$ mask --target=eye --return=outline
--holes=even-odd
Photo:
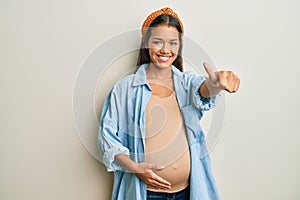
[[[157,45],[161,45],[163,43],[160,41],[153,41],[153,44]]]
[[[172,46],[176,46],[177,44],[177,42],[173,41],[171,41],[170,44]]]

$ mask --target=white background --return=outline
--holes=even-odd
[[[300,97],[298,83],[300,68],[299,56],[300,48],[299,0],[261,0],[243,1],[238,0],[216,1],[169,1],[165,0],[87,1],[45,1],[23,1],[11,0],[0,2],[0,89],[1,93],[0,104],[1,114],[0,125],[0,199],[5,200],[84,200],[106,200],[110,198],[113,176],[107,172],[103,165],[91,156],[85,149],[78,136],[73,119],[72,102],[73,86],[82,63],[92,50],[112,36],[128,30],[139,28],[148,14],[162,7],[169,6],[178,13],[184,23],[186,35],[201,45],[219,69],[230,69],[237,73],[241,79],[240,91],[236,94],[226,96],[226,115],[221,138],[211,153],[212,165],[222,200],[280,200],[284,199],[295,200],[300,198],[299,118]]]

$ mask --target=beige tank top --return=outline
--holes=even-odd
[[[147,186],[148,190],[159,192],[176,192],[183,189],[189,185],[190,165],[190,154],[184,125],[177,101],[175,91],[170,91],[171,95],[165,97],[161,97],[156,95],[152,95],[146,107],[146,139],[145,144],[146,162],[151,163],[155,163],[165,167],[163,170],[155,171],[155,173],[171,183],[172,184],[172,188],[168,190],[159,189]],[[150,84],[151,88],[156,90],[152,94],[157,94],[161,91],[166,90],[162,86]]]

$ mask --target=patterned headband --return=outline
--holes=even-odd
[[[180,26],[182,31],[182,35],[184,34],[184,30],[183,25],[177,14],[170,8],[169,7],[165,7],[152,13],[147,17],[142,26],[142,40],[143,40],[148,29],[148,28],[153,21],[159,16],[163,14],[166,14],[172,16],[176,18],[180,24]]]

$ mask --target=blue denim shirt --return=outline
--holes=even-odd
[[[145,158],[144,154],[145,144],[145,112],[147,103],[152,93],[151,89],[148,83],[145,70],[149,64],[142,64],[134,74],[129,75],[118,81],[107,96],[102,109],[98,138],[98,145],[103,155],[103,161],[108,171],[114,171],[114,183],[112,197],[113,200],[146,200],[146,184],[139,179],[136,175],[129,172],[124,169],[114,160],[114,156],[120,154],[128,155],[132,160],[139,163],[144,162]],[[185,126],[190,150],[191,165],[190,178],[190,200],[218,200],[219,197],[215,181],[212,173],[210,160],[205,141],[205,136],[199,122],[205,111],[211,109],[215,104],[218,96],[207,98],[202,98],[199,93],[199,87],[206,78],[185,72],[180,72],[176,67],[172,66],[174,85],[176,96]]]

